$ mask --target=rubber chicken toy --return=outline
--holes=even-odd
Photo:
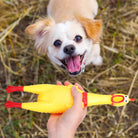
[[[16,103],[9,101],[5,104],[6,108],[16,107],[33,111],[47,113],[62,113],[68,109],[68,108],[72,107],[73,103],[73,98],[71,94],[71,89],[73,85],[64,86],[58,85],[45,84],[41,84],[39,85],[21,86],[8,86],[7,91],[7,93],[10,93],[16,91],[22,91],[29,92],[33,93],[38,94],[37,102],[21,103]],[[82,107],[90,106],[94,105],[98,105],[109,104],[115,106],[122,106],[126,105],[129,101],[134,101],[135,99],[130,98],[126,95],[122,94],[101,95],[99,94],[87,93],[82,91],[76,86],[75,86],[80,93],[82,93]]]

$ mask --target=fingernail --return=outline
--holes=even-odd
[[[74,91],[76,91],[77,90],[75,86],[73,86],[72,89]]]

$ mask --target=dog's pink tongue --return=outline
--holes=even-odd
[[[80,56],[73,56],[75,57],[70,57],[66,60],[67,62],[68,71],[71,72],[75,72],[80,71],[81,64],[80,61]]]

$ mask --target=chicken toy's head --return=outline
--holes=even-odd
[[[129,101],[133,101],[136,99],[131,98],[130,99],[128,95],[120,94],[111,94],[111,105],[118,106],[122,106],[126,105]]]

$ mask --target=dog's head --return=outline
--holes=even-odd
[[[72,21],[67,21],[63,23],[55,23],[55,22],[52,18],[48,18],[40,20],[34,24],[30,25],[26,28],[26,33],[30,35],[34,40],[35,38],[35,48],[41,53],[47,54],[50,59],[55,63],[67,70],[71,75],[78,75],[83,69],[86,65],[91,63],[98,64],[96,65],[101,64],[102,60],[101,56],[100,55],[100,49],[99,44],[95,44],[99,41],[99,37],[101,30],[101,21],[99,20],[91,20],[80,16],[76,16],[76,20]]]

